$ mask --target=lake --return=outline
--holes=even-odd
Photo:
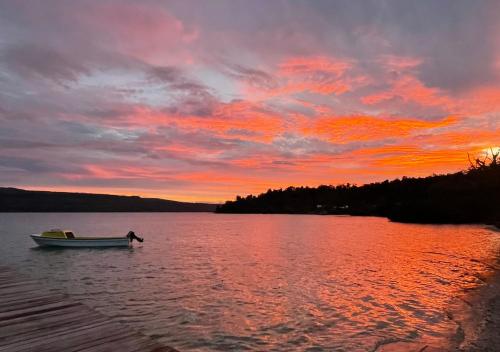
[[[12,214],[2,213],[0,217],[0,264],[6,264],[29,276],[40,279],[51,287],[60,289],[109,316],[126,323],[138,330],[182,351],[245,350],[284,351],[371,351],[379,344],[390,341],[423,339],[437,341],[450,339],[457,326],[446,314],[448,304],[457,294],[481,284],[492,268],[500,249],[500,234],[480,225],[421,225],[393,223],[383,218],[300,215],[245,215],[194,213],[90,213]],[[146,240],[130,249],[38,249],[27,235],[54,227],[70,228],[80,235],[124,235],[132,229]]]

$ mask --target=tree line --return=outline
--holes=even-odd
[[[470,166],[468,170],[456,173],[418,178],[409,177],[357,186],[349,183],[335,186],[329,185],[322,185],[318,187],[289,187],[285,189],[270,190],[257,196],[251,195],[244,197],[239,196],[233,201],[229,201],[217,207],[216,212],[223,213],[277,213],[300,214],[343,214],[350,215],[383,216],[394,221],[424,223],[500,223],[500,164],[498,148],[497,151],[481,158],[469,158]]]

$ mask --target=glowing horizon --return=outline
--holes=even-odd
[[[116,194],[218,203],[242,195],[265,192],[269,188],[347,183],[362,184],[407,176],[419,176],[460,171],[468,167],[467,153],[478,154],[500,146],[500,25],[496,18],[500,5],[498,1],[399,1],[354,3],[347,1],[290,2],[240,1],[197,2],[193,1],[138,2],[109,0],[80,2],[3,2],[0,9],[0,185],[27,189]]]

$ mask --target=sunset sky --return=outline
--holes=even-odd
[[[360,184],[392,178],[458,171],[468,167],[467,152],[474,154],[500,143],[500,1],[398,1],[24,1],[0,1],[0,185],[32,189],[142,195],[180,200],[217,202],[252,193],[289,186],[352,183]]]

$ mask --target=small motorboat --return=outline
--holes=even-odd
[[[129,247],[134,239],[139,242],[143,242],[143,239],[135,235],[134,231],[130,231],[127,235],[120,237],[77,237],[72,231],[57,229],[52,229],[52,230],[44,232],[40,234],[33,234],[29,236],[40,246],[63,247]]]

